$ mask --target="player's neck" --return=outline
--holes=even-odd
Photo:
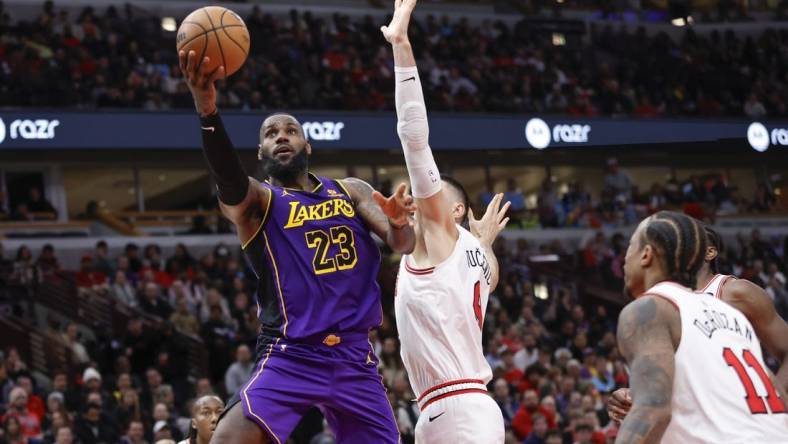
[[[701,289],[707,286],[708,283],[714,278],[715,274],[709,269],[704,267],[704,268],[700,270],[697,276],[696,281],[696,289]]]
[[[663,272],[660,267],[653,267],[645,269],[644,282],[645,291],[647,291],[656,285],[662,282],[669,281],[670,279],[667,273]]]
[[[304,190],[312,190],[316,184],[312,184],[311,178],[307,171],[299,173],[293,177],[281,177],[269,176],[268,180],[272,185],[284,188],[288,188]]]

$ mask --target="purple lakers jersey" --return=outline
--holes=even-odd
[[[259,280],[257,295],[258,311],[263,335],[300,339],[321,340],[328,335],[346,333],[364,333],[381,323],[380,290],[376,280],[380,264],[380,252],[365,223],[357,213],[350,197],[341,182],[309,174],[319,184],[310,192],[264,184],[271,192],[271,199],[259,230],[243,247],[245,255]]]

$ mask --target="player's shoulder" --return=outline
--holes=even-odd
[[[765,314],[770,313],[774,310],[773,303],[765,290],[756,284],[746,279],[740,279],[733,277],[733,279],[727,280],[721,288],[721,299],[732,306],[745,314],[748,318],[753,319]]]
[[[330,179],[326,178],[326,181],[334,182],[340,187],[345,194],[355,202],[359,202],[365,198],[371,199],[372,192],[374,191],[373,187],[368,183],[362,179],[355,177],[347,177],[340,179]]]
[[[673,300],[657,293],[651,293],[647,292],[625,306],[620,313],[618,323],[618,335],[620,345],[624,345],[631,351],[632,344],[640,343],[665,332],[669,333],[675,345],[679,342],[681,335],[681,319],[679,307]]]

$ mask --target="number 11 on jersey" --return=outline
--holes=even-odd
[[[742,383],[746,393],[745,399],[752,414],[768,414],[770,409],[772,414],[786,413],[786,406],[784,401],[779,396],[770,378],[757,359],[748,349],[743,350],[742,354],[745,362],[757,373],[767,391],[766,402],[757,393],[753,382],[743,364],[732,350],[726,347],[723,351],[723,358],[728,365],[734,369]],[[769,408],[767,411],[767,403]]]

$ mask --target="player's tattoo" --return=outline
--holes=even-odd
[[[671,330],[680,331],[680,320],[677,312],[666,301],[647,296],[634,301],[623,310],[619,318],[618,333],[619,348],[630,365],[633,406],[622,425],[617,438],[616,443],[658,443],[670,421],[670,408],[673,384],[675,347]]]
[[[346,178],[341,181],[351,195],[357,211],[373,232],[389,245],[394,251],[401,253],[407,253],[411,252],[415,243],[415,234],[412,227],[408,226],[401,229],[393,229],[390,224],[388,218],[383,212],[380,207],[374,200],[372,196],[373,188],[363,180],[355,178]]]

